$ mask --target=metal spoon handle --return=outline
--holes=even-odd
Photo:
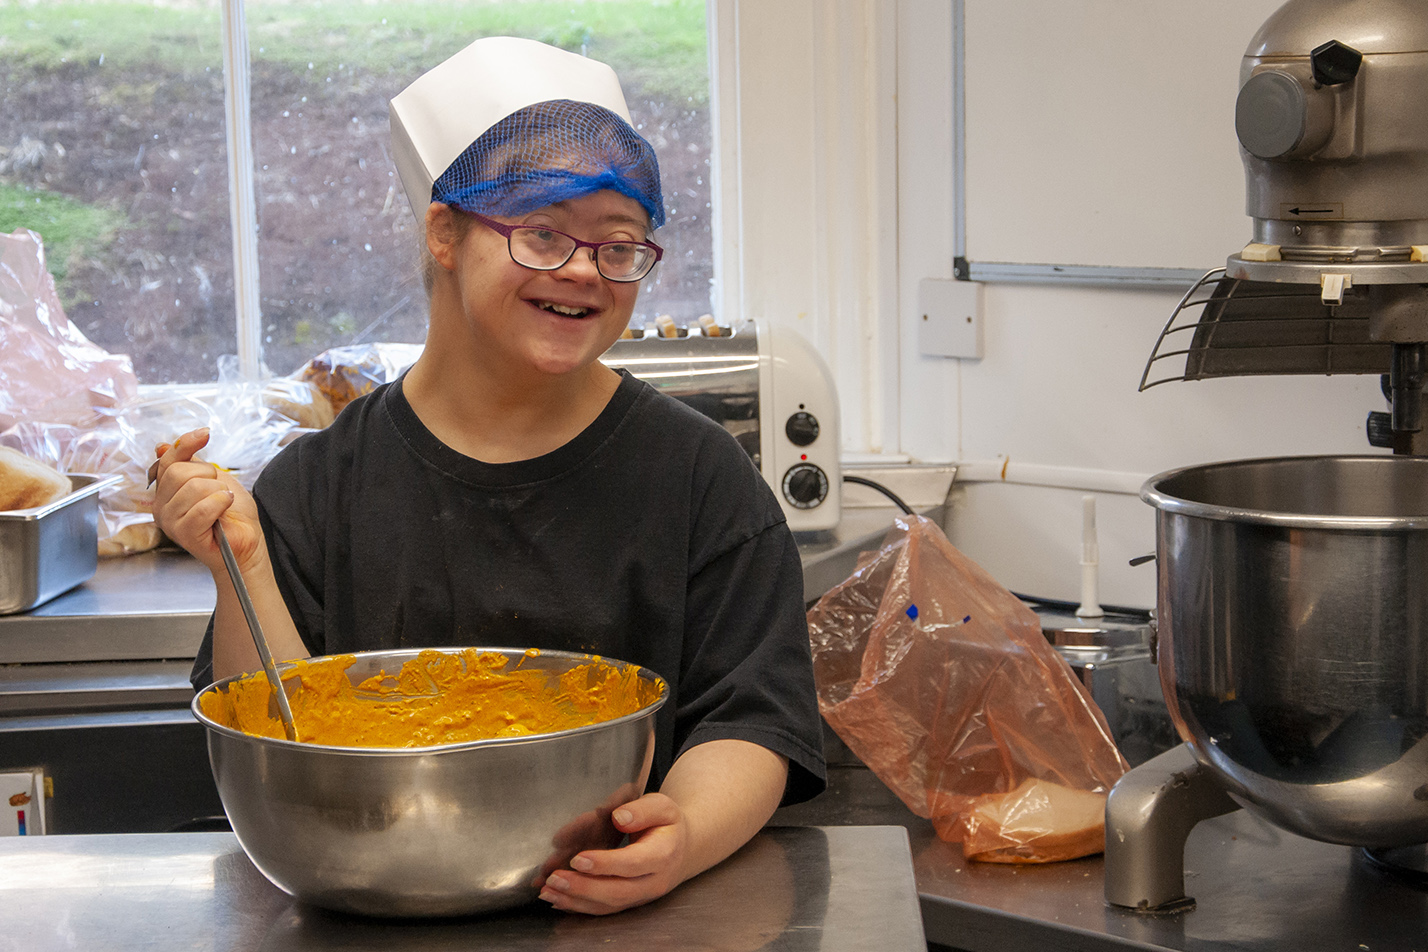
[[[225,565],[235,590],[276,702],[287,739],[293,741],[298,739],[287,696],[283,688],[273,659],[232,550],[220,521],[214,524],[214,530]]]

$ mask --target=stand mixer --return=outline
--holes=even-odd
[[[1242,64],[1234,121],[1245,168],[1252,241],[1190,289],[1172,314],[1147,364],[1140,389],[1171,381],[1268,374],[1380,374],[1389,409],[1368,414],[1367,442],[1392,454],[1231,461],[1176,470],[1150,479],[1140,495],[1157,510],[1157,662],[1167,705],[1184,744],[1128,772],[1109,795],[1106,814],[1106,899],[1114,905],[1153,913],[1188,908],[1183,869],[1184,842],[1198,821],[1243,807],[1291,833],[1362,848],[1372,861],[1404,870],[1421,866],[1428,837],[1428,410],[1428,95],[1428,7],[1420,0],[1289,0],[1268,19],[1251,41]]]

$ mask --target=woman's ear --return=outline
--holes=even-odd
[[[425,217],[426,245],[435,262],[448,271],[456,270],[456,251],[463,233],[456,220],[456,212],[444,203],[432,202],[428,207]]]

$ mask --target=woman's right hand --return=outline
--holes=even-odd
[[[157,445],[154,512],[155,522],[166,535],[196,558],[218,577],[226,576],[226,571],[213,529],[220,517],[239,568],[245,570],[267,558],[256,505],[251,495],[226,470],[195,457],[209,442],[209,429],[203,428],[183,434],[172,443]]]

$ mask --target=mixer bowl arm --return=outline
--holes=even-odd
[[[1105,897],[1109,903],[1137,911],[1160,913],[1192,907],[1195,900],[1185,895],[1184,868],[1184,847],[1192,828],[1200,822],[1240,808],[1213,776],[1199,764],[1186,743],[1157,756],[1124,776],[1106,798]]]

